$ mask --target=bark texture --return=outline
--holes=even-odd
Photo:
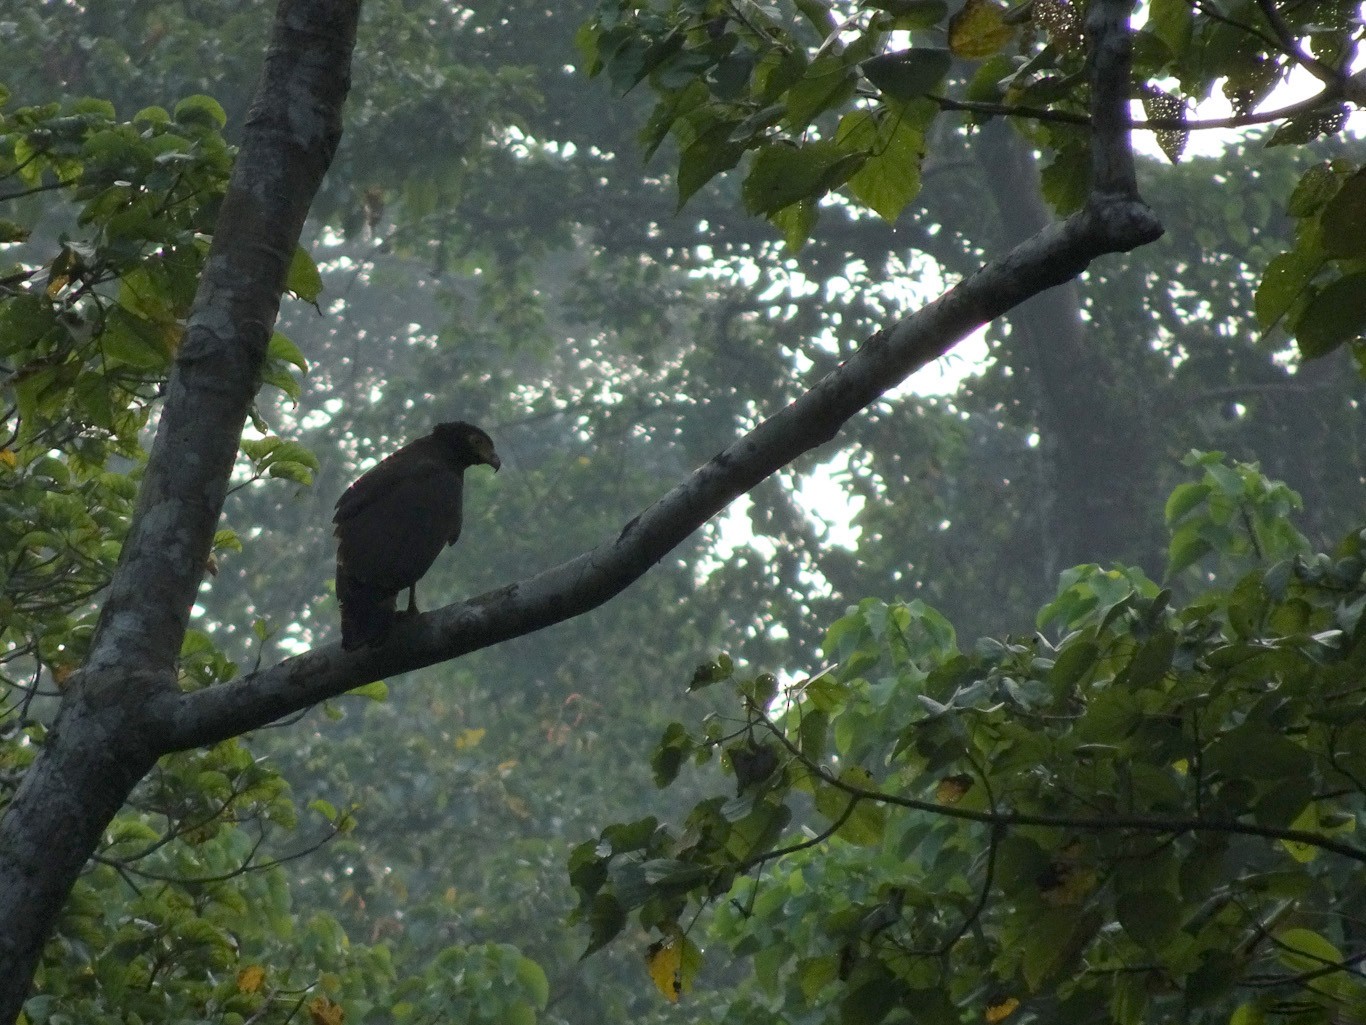
[[[340,138],[342,107],[347,91],[360,0],[283,0],[277,11],[270,48],[184,338],[169,380],[162,414],[134,516],[84,667],[69,680],[56,723],[0,823],[0,1022],[14,1022],[28,992],[41,951],[70,889],[131,789],[167,749],[168,712],[178,698],[176,661],[207,560],[245,419],[256,391],[287,273],[307,212]]]

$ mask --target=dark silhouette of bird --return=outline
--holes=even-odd
[[[408,589],[408,614],[417,613],[415,586],[432,565],[443,547],[454,544],[461,534],[464,470],[483,463],[497,471],[502,464],[487,433],[465,422],[438,423],[432,433],[407,444],[362,475],[338,499],[333,520],[338,541],[336,588],[341,609],[343,649],[350,651],[383,643],[393,626],[399,593]]]

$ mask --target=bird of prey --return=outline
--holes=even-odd
[[[461,532],[463,479],[466,468],[483,463],[497,471],[502,464],[487,433],[464,421],[437,424],[432,433],[407,444],[362,475],[338,499],[333,520],[338,541],[336,588],[342,616],[342,647],[348,651],[384,643],[394,622],[398,594],[408,589],[408,613],[416,613],[415,586],[431,566],[443,547],[454,544]]]

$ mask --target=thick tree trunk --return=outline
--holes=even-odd
[[[119,706],[96,707],[86,699],[66,701],[33,768],[28,772],[6,813],[0,836],[0,956],[0,1021],[13,1022],[26,996],[47,936],[69,893],[107,826],[136,784],[156,761],[152,752],[136,746],[141,726]]]
[[[175,669],[194,597],[200,585],[247,413],[257,390],[283,287],[307,212],[339,141],[360,0],[281,0],[259,87],[175,366],[134,515],[85,665],[69,682],[53,729],[0,822],[0,1022],[13,1022],[20,1012],[43,948],[72,885],[133,787],[170,747],[168,725],[179,694]]]

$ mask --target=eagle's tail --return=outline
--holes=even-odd
[[[345,651],[352,651],[367,646],[378,646],[386,640],[395,620],[397,595],[378,590],[343,573],[337,577],[337,594],[341,609],[342,646]]]

